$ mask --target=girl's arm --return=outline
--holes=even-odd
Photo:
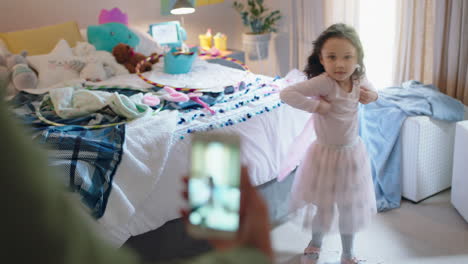
[[[311,79],[289,86],[282,90],[280,94],[280,97],[282,101],[291,106],[311,113],[316,112],[322,113],[326,112],[327,107],[329,110],[329,103],[324,100],[319,98],[328,95],[329,88],[332,83],[325,76],[321,75]]]
[[[374,86],[368,80],[365,76],[361,79],[360,84],[360,95],[359,102],[363,104],[367,104],[376,101],[378,98],[378,93]]]

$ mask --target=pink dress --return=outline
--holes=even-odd
[[[376,202],[368,154],[364,145],[358,134],[358,109],[360,86],[375,90],[366,78],[355,81],[351,92],[344,91],[333,78],[324,73],[313,78],[285,88],[280,95],[282,100],[290,106],[313,113],[315,112],[319,103],[316,97],[321,97],[331,103],[331,111],[325,115],[317,114],[312,115],[313,126],[315,129],[316,139],[307,149],[298,168],[291,192],[290,205],[292,211],[300,210],[303,214],[302,223],[304,228],[311,228],[313,232],[325,232],[337,230],[345,234],[351,234],[357,232],[365,226],[376,212]]]

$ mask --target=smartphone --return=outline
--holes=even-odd
[[[223,134],[208,133],[204,134],[194,134],[192,138],[191,159],[191,167],[190,176],[188,184],[189,211],[187,232],[197,238],[209,238],[230,239],[234,238],[239,227],[240,189],[240,140],[238,136],[230,134]]]

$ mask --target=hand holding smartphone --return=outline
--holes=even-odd
[[[207,238],[230,239],[234,238],[239,228],[239,214],[241,193],[240,192],[240,141],[239,137],[235,135],[219,134],[210,133],[208,134],[194,134],[192,139],[191,162],[191,171],[188,186],[189,211],[188,218],[188,232],[193,236],[199,238]]]

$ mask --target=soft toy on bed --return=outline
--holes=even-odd
[[[136,47],[140,41],[138,36],[125,25],[120,23],[107,23],[105,24],[88,26],[87,31],[87,36],[88,42],[96,47],[96,50],[102,50],[112,52],[112,50],[117,44],[122,43],[128,44],[132,47]]]
[[[10,73],[6,65],[6,61],[5,57],[0,54],[0,90],[6,89],[7,91],[6,95],[11,95],[13,91],[11,91],[7,90],[8,88],[10,80]]]
[[[86,42],[78,42],[76,46],[73,49],[73,54],[83,61],[84,65],[80,72],[80,78],[90,81],[100,81],[105,80],[111,77],[124,74],[128,74],[127,69],[116,61],[115,57],[109,52],[105,51],[97,51],[94,46]]]
[[[26,58],[28,52],[24,51],[20,54],[9,54],[4,57],[0,54],[0,83],[4,86],[8,86],[11,78],[14,88],[19,91],[26,89],[36,88],[38,83],[38,78],[36,73],[30,68]]]
[[[119,63],[126,67],[130,73],[136,73],[136,68],[135,68],[138,63],[147,58],[143,54],[135,52],[132,47],[124,43],[120,43],[113,48],[112,53],[116,59],[118,63]],[[152,65],[158,62],[157,53],[150,54],[156,58],[148,62],[146,62],[141,66],[140,71],[141,72],[151,71]]]

